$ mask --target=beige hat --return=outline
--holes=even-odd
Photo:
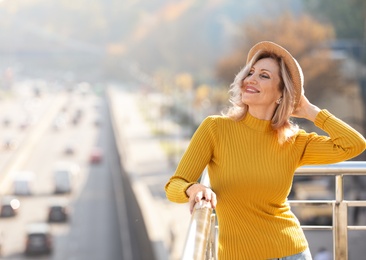
[[[268,41],[262,41],[253,46],[249,51],[247,59],[247,64],[251,60],[256,53],[261,50],[276,54],[280,57],[282,57],[289,71],[289,73],[295,88],[295,101],[294,108],[296,108],[300,100],[301,95],[303,92],[304,78],[302,70],[300,66],[294,57],[285,49],[279,45],[275,43]]]

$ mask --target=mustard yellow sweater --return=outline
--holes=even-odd
[[[196,183],[204,169],[207,165],[212,189],[216,193],[218,202],[216,207],[219,229],[219,260],[252,260],[278,258],[302,252],[309,246],[297,219],[291,211],[287,200],[296,168],[303,165],[336,163],[355,157],[364,151],[366,147],[366,141],[357,131],[325,110],[323,110],[316,116],[315,125],[329,134],[329,137],[307,132],[301,130],[291,142],[279,145],[276,133],[271,128],[270,121],[256,119],[248,113],[243,120],[236,122],[226,117],[218,116],[210,116],[205,119],[192,137],[191,141],[174,174],[165,186],[166,193],[169,200],[179,203],[184,203],[189,201],[185,191],[192,183]]]

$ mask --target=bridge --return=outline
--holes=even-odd
[[[165,200],[164,185],[174,171],[174,164],[170,163],[161,145],[161,137],[152,133],[152,127],[144,118],[141,107],[147,97],[128,88],[110,85],[104,95],[97,95],[93,92],[57,93],[44,94],[42,98],[29,103],[25,93],[20,99],[33,108],[38,119],[22,130],[12,122],[10,126],[1,125],[1,131],[4,136],[15,132],[18,137],[17,147],[9,151],[2,150],[0,157],[0,196],[10,194],[13,176],[19,169],[35,169],[37,182],[34,196],[20,196],[21,207],[18,216],[0,220],[0,230],[2,234],[2,259],[23,259],[25,225],[30,222],[43,220],[46,207],[52,200],[62,198],[68,200],[71,210],[71,222],[64,224],[52,224],[55,246],[53,255],[44,255],[41,259],[173,259],[204,259],[189,255],[189,252],[204,252],[206,259],[214,259],[216,247],[216,231],[219,230],[209,209],[203,214],[198,214],[199,208],[191,217],[187,205],[174,204]],[[366,168],[363,161],[356,165],[340,165],[343,167],[301,168],[297,174],[301,177],[315,171],[334,179],[334,198],[326,201],[293,200],[293,205],[314,203],[321,207],[330,207],[332,211],[332,224],[306,228],[306,234],[310,238],[310,246],[313,254],[321,244],[332,251],[337,259],[360,259],[366,254],[364,243],[366,236],[365,232],[360,230],[366,221],[365,214],[361,211],[358,226],[351,222],[354,209],[365,205],[365,201],[345,199],[342,187],[349,187],[347,176],[354,175],[363,177]],[[50,173],[55,162],[60,159],[76,161],[81,167],[81,172],[75,183],[75,190],[70,195],[53,195],[50,179]],[[84,117],[74,125],[55,125],[55,118],[59,118],[60,112],[72,114],[80,108]],[[89,161],[90,152],[94,147],[100,147],[104,152],[104,157],[100,164],[94,164]],[[204,242],[196,242],[196,235],[201,234],[201,230],[192,230],[192,221],[200,221],[205,228]],[[18,114],[9,114],[12,104],[0,103],[2,120],[6,114],[21,118]],[[64,148],[70,143],[76,144],[74,154],[68,155],[64,153]],[[163,122],[165,128],[177,131],[177,125]],[[174,135],[176,146],[185,146]],[[211,241],[211,246],[207,247],[207,241]],[[204,246],[201,250],[191,249]]]

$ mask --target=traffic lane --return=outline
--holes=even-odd
[[[121,259],[121,245],[119,235],[119,229],[113,189],[111,189],[113,184],[110,173],[106,164],[103,162],[99,165],[90,166],[88,177],[79,195],[72,203],[73,210],[69,233],[60,238],[54,259],[103,259]]]
[[[81,208],[82,210],[75,212],[78,207],[73,207],[77,200],[72,204],[73,212],[71,222],[67,225],[52,225],[52,230],[55,236],[55,251],[52,257],[54,259],[65,259],[69,253],[71,258],[84,259],[90,259],[90,255],[84,252],[93,252],[92,248],[100,248],[100,239],[94,236],[95,242],[88,243],[94,234],[93,230],[109,230],[114,232],[107,231],[103,234],[115,234],[112,238],[102,240],[111,241],[108,245],[114,247],[104,250],[98,250],[113,259],[115,254],[117,259],[151,259],[152,253],[150,241],[148,239],[144,225],[142,215],[127,179],[121,183],[129,191],[124,191],[123,194],[127,193],[128,201],[126,208],[128,223],[127,227],[120,228],[113,220],[113,209],[116,210],[119,206],[111,199],[107,199],[113,204],[103,203],[101,205],[94,203],[92,199],[94,192],[89,192],[87,188],[80,189],[80,193],[76,191],[77,196],[73,199],[84,198],[80,200],[85,202]],[[106,175],[104,170],[91,173],[94,166],[89,168],[90,172],[85,169],[84,180],[80,183],[86,183],[79,186],[83,187],[104,184],[101,180],[93,181],[93,178],[99,176],[105,178]],[[34,203],[28,204],[34,208],[41,209],[50,198],[45,191],[38,193],[38,196],[28,198]],[[117,242],[119,238],[116,233],[127,233],[130,225],[133,230],[132,242],[128,246],[123,245],[121,249],[121,241]],[[7,256],[3,259],[23,259],[22,246],[8,249]],[[103,208],[103,205],[109,209],[102,211],[111,213],[110,217],[105,217],[98,213],[91,223],[85,222],[94,213],[95,208]],[[117,176],[121,177],[120,172],[122,171],[115,168],[120,167],[119,158],[113,158],[114,166],[109,166]],[[122,248],[123,257],[125,257],[127,250],[132,243],[133,258],[124,258],[118,256]],[[38,160],[29,160],[35,165],[39,165],[44,161],[50,161],[48,157],[38,156]],[[88,164],[88,155],[83,155],[78,152],[82,162]],[[43,145],[38,145],[39,149],[44,150],[47,143],[50,144],[50,140],[46,140]],[[109,183],[108,187],[102,188],[103,191],[110,191],[112,186]],[[118,157],[117,150],[109,150],[111,154]],[[92,222],[101,220],[103,223],[99,228],[97,223]],[[83,130],[84,134],[75,133],[78,137],[87,136]],[[14,236],[15,243],[23,245],[15,240],[22,236]],[[113,136],[110,127],[107,137]],[[61,134],[56,138],[60,141],[64,139]],[[46,178],[42,178],[38,181],[47,183]],[[34,218],[41,218],[41,213],[38,209],[39,216]],[[47,167],[43,164],[44,167],[50,169],[51,162]],[[19,223],[15,223],[15,226],[20,227]],[[82,224],[78,225],[78,218]],[[88,223],[83,228],[83,223]],[[50,149],[48,156],[52,154]],[[101,196],[100,198],[109,197],[107,196]],[[103,222],[104,217],[108,220]],[[43,159],[40,163],[36,161]],[[85,197],[82,195],[85,190]],[[87,227],[90,233],[86,232]],[[87,125],[88,130],[91,125]],[[33,154],[38,154],[35,150]],[[43,259],[48,259],[46,255]],[[102,118],[108,118],[107,115]],[[57,144],[52,146],[56,148]],[[109,226],[105,224],[112,223]],[[85,213],[89,210],[92,212]],[[46,168],[45,172],[49,172]],[[39,154],[44,154],[44,151]]]
[[[4,255],[8,255],[11,259],[13,254],[18,260],[19,258],[18,254],[24,251],[26,227],[28,223],[35,221],[44,221],[47,215],[47,210],[49,198],[47,193],[42,192],[43,188],[51,186],[49,180],[49,170],[53,161],[56,156],[47,149],[47,152],[44,152],[44,147],[48,147],[51,142],[47,133],[43,136],[43,140],[41,139],[32,151],[31,155],[23,165],[18,165],[17,170],[27,169],[36,172],[36,183],[34,191],[34,196],[26,197],[19,197],[20,205],[19,213],[15,218],[3,219],[0,224],[0,229],[3,233],[4,238],[3,253]],[[9,181],[9,187],[7,187],[9,194],[12,194],[12,183]]]
[[[152,248],[143,221],[142,215],[131,188],[127,176],[121,167],[119,154],[117,150],[112,127],[109,118],[109,113],[106,109],[106,103],[104,103],[101,116],[104,120],[100,128],[101,132],[95,143],[95,147],[101,147],[104,152],[104,158],[100,164],[90,164],[88,177],[79,195],[72,204],[74,208],[72,226],[68,235],[62,243],[67,249],[58,251],[63,253],[63,255],[58,254],[55,259],[63,259],[73,257],[79,259],[109,259],[113,260],[146,259],[153,260]],[[117,189],[121,193],[116,192]]]
[[[2,195],[7,193],[8,189],[11,184],[13,178],[17,171],[21,170],[22,166],[28,161],[29,157],[32,153],[34,148],[38,141],[45,133],[52,119],[66,100],[66,96],[63,93],[59,93],[52,98],[51,105],[43,109],[44,111],[42,117],[30,128],[21,144],[12,155],[1,168],[0,185],[0,192]]]
[[[87,174],[82,187],[72,202],[72,206],[73,210],[69,233],[59,238],[58,249],[54,259],[102,259],[122,259],[121,254],[121,242],[119,234],[119,227],[115,197],[113,186],[113,180],[108,162],[105,155],[99,163],[91,163],[88,156],[80,159],[85,162],[85,170]],[[97,135],[89,135],[89,140],[91,140],[87,154],[89,154],[91,148],[96,147],[101,147],[103,151],[109,149],[105,139],[108,138],[107,125],[103,124],[99,126]],[[99,107],[97,111],[99,116],[103,118],[108,116],[104,107]],[[85,131],[77,131],[77,139],[81,138],[87,134],[86,128]],[[92,116],[86,122],[92,122],[96,117]],[[100,103],[99,99],[94,102]]]
[[[28,219],[24,219],[24,214],[22,214],[22,210],[20,210],[19,214],[16,218],[2,219],[0,227],[0,231],[2,231],[3,246],[5,247],[3,251],[8,251],[11,259],[13,254],[17,260],[19,257],[16,252],[23,246],[25,241],[24,237],[25,233],[25,228],[23,225],[19,225],[19,223],[28,223]],[[48,98],[42,98],[42,101],[38,100],[39,104],[35,107],[39,110],[35,111],[39,114],[33,114],[34,118],[40,117],[49,109],[50,105],[55,99],[54,97],[48,96]],[[12,183],[10,179],[8,184],[2,186],[2,193],[5,193],[5,189],[6,190],[11,193],[12,191],[10,188]],[[21,203],[22,207],[21,208],[26,209],[28,203],[25,201],[29,198],[25,197],[23,198],[18,198],[25,203]],[[28,131],[23,131],[25,132],[21,132],[24,136],[28,138]],[[26,211],[34,211],[33,207]],[[17,130],[13,128],[9,127],[10,130]],[[32,128],[38,126],[34,125]],[[9,112],[15,112],[13,111],[6,111]],[[1,172],[4,174],[4,171]],[[14,156],[18,154],[14,154]]]
[[[19,260],[19,255],[18,254],[24,251],[24,240],[25,224],[34,221],[44,221],[46,217],[46,211],[49,201],[53,196],[43,191],[53,185],[49,181],[49,176],[52,171],[52,164],[59,159],[60,155],[56,148],[58,146],[53,144],[61,143],[74,131],[78,132],[80,129],[75,128],[66,135],[67,131],[60,133],[56,137],[50,138],[54,133],[50,131],[44,135],[42,139],[37,145],[28,161],[23,168],[32,169],[37,173],[37,188],[35,197],[21,198],[21,208],[18,216],[15,218],[9,221],[16,224],[9,229],[10,225],[2,225],[5,223],[1,221],[0,228],[4,233],[4,251],[11,259],[14,254]],[[85,160],[88,158],[88,154],[82,155],[84,154],[79,153],[80,158]],[[85,129],[95,129],[90,127],[85,120]],[[81,143],[87,150],[88,145],[83,145],[81,138]],[[87,140],[87,143],[92,143],[92,140]],[[80,136],[89,137],[85,134]],[[55,148],[53,150],[49,148]]]
[[[0,109],[0,116],[1,120],[0,129],[1,133],[0,160],[0,170],[14,153],[16,149],[20,146],[32,127],[37,123],[37,121],[47,109],[53,101],[53,97],[46,95],[44,97],[40,98],[29,97],[28,101],[21,100],[20,98],[16,97],[6,100],[5,104],[1,104]],[[29,108],[25,110],[23,104],[24,102],[31,103],[35,103]]]

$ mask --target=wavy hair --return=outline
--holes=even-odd
[[[282,144],[289,140],[298,132],[299,128],[296,124],[290,121],[290,117],[294,108],[295,96],[295,89],[283,59],[272,52],[260,51],[253,56],[253,57],[247,64],[236,76],[233,82],[230,86],[229,92],[231,105],[226,112],[221,113],[236,121],[238,121],[244,118],[248,110],[248,106],[242,102],[241,91],[244,79],[247,77],[252,67],[259,59],[270,58],[276,61],[279,67],[279,71],[280,83],[279,88],[282,94],[282,101],[276,109],[271,120],[272,128],[277,132],[279,144]]]

